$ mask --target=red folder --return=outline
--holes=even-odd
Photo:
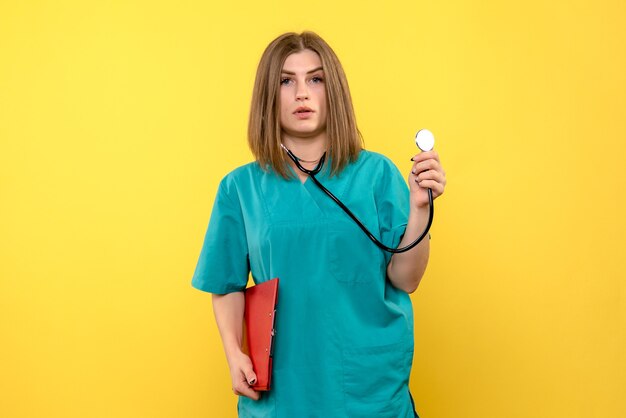
[[[255,373],[257,377],[255,384],[251,385],[254,390],[261,391],[266,391],[270,390],[272,368],[273,342],[275,333],[274,324],[276,309],[279,279],[275,278],[246,289],[245,294],[244,329],[244,348],[251,359]]]

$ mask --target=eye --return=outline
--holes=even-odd
[[[311,78],[311,82],[316,83],[323,83],[323,81],[324,81],[322,77],[318,76],[315,76]]]
[[[291,81],[291,79],[289,78],[281,78],[280,83],[282,85],[288,85]]]

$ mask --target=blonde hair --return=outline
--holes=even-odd
[[[328,142],[327,158],[331,160],[330,175],[338,174],[348,163],[356,160],[362,147],[362,136],[357,126],[347,80],[339,60],[329,45],[314,32],[305,31],[300,34],[291,32],[283,34],[272,41],[264,51],[257,70],[252,99],[248,129],[248,139],[250,148],[263,170],[271,168],[286,179],[290,177],[285,153],[281,147],[280,103],[279,96],[281,71],[288,56],[306,49],[316,52],[320,58],[323,68],[328,108],[326,125]]]

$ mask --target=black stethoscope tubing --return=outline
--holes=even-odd
[[[434,213],[434,207],[432,194],[432,190],[428,188],[429,212],[429,216],[427,224],[421,235],[413,242],[401,248],[394,248],[388,247],[381,243],[360,221],[338,198],[318,181],[315,175],[321,171],[325,160],[326,153],[323,154],[318,164],[313,170],[309,170],[303,167],[300,163],[300,159],[293,154],[290,150],[283,146],[288,155],[293,161],[298,169],[309,176],[317,186],[327,195],[348,215],[352,218],[352,219],[368,237],[376,245],[383,250],[392,253],[400,253],[408,251],[420,243],[427,235],[432,224]]]

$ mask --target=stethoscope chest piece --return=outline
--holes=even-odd
[[[419,149],[423,151],[429,151],[433,149],[435,140],[432,132],[426,129],[420,129],[415,136],[415,142]]]

